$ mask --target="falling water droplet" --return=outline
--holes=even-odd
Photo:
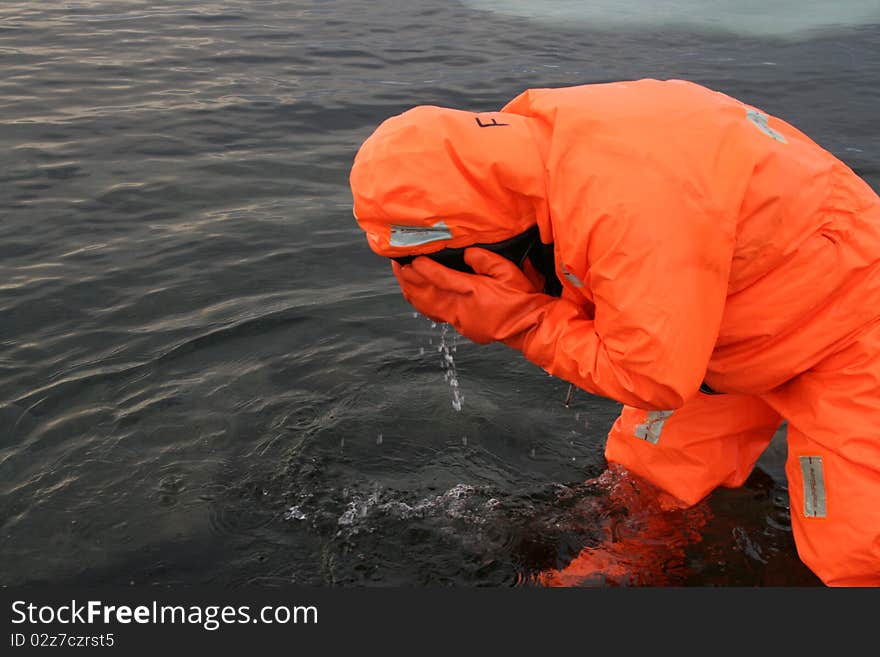
[[[450,350],[450,343],[455,344],[455,334],[453,333],[451,339],[447,340],[450,335],[450,325],[444,323],[441,329],[439,350],[442,354],[442,360],[441,364],[445,371],[444,376],[445,380],[449,383],[452,394],[452,406],[455,411],[460,412],[464,398],[461,392],[454,359]]]
[[[377,437],[376,442],[377,445],[381,445],[383,442],[383,434],[381,433],[379,433]]]

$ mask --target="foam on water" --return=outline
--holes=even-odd
[[[464,0],[464,4],[473,8],[532,19],[548,24],[601,29],[601,30],[650,29],[671,27],[716,32],[724,32],[748,36],[793,38],[819,31],[880,23],[880,3],[875,0],[842,0],[838,2],[827,2],[823,0],[744,0],[734,3],[723,0],[598,0],[586,3],[581,0],[549,0],[540,4],[529,0]]]

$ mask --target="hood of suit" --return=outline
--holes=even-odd
[[[532,120],[521,115],[499,112],[477,113],[432,106],[418,106],[383,122],[363,144],[356,155],[350,176],[354,215],[374,252],[385,257],[429,253],[450,247],[457,248],[479,243],[493,243],[513,237],[538,223],[544,243],[552,242],[546,188],[546,170],[541,151],[542,136]]]

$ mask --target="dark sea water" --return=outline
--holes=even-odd
[[[880,186],[880,25],[790,40],[674,32],[606,33],[544,25],[445,2],[151,2],[95,0],[48,2],[6,0],[0,11],[0,584],[157,584],[514,585],[543,569],[564,566],[581,548],[600,542],[610,520],[606,488],[585,481],[602,473],[604,437],[620,405],[579,392],[565,408],[566,383],[548,376],[503,346],[478,347],[414,314],[401,297],[386,263],[371,253],[352,217],[347,175],[356,149],[381,119],[419,103],[489,111],[527,88],[645,77],[684,78],[712,86],[789,120],[848,163],[876,189]],[[778,436],[745,488],[715,492],[702,506],[710,519],[676,571],[636,582],[699,585],[816,585],[795,555],[786,505],[783,440]]]

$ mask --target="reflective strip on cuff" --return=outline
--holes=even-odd
[[[800,456],[799,459],[801,467],[803,480],[804,512],[805,517],[811,517],[822,518],[826,517],[826,495],[822,456]]]

